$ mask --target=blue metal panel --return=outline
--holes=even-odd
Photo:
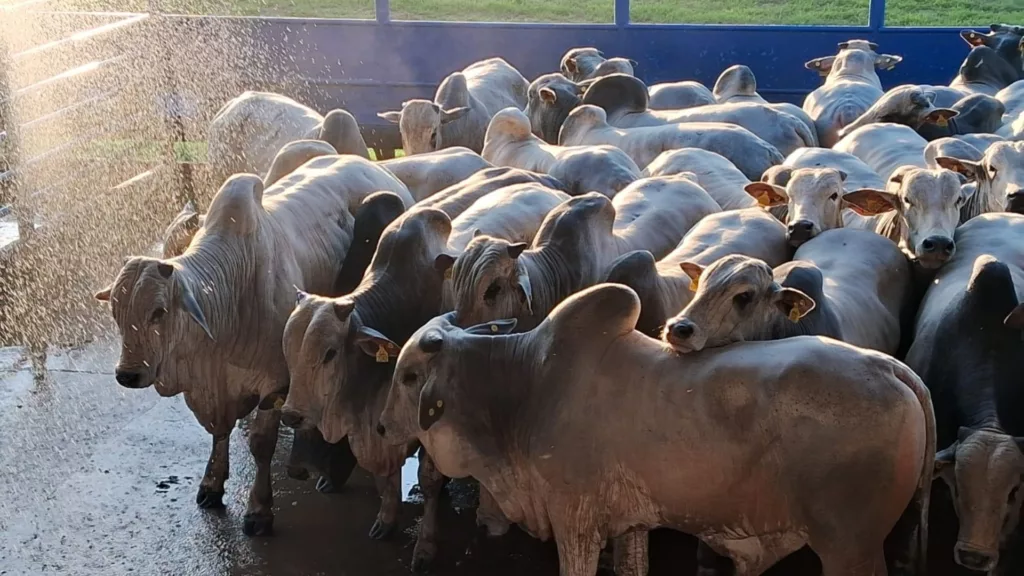
[[[485,57],[502,56],[529,78],[557,70],[559,59],[568,48],[595,45],[607,54],[631,58],[639,63],[635,73],[648,84],[681,79],[697,79],[711,86],[722,69],[737,62],[750,66],[758,80],[759,91],[775,99],[800,103],[806,94],[820,84],[820,77],[802,66],[808,59],[836,53],[836,43],[858,37],[878,42],[881,52],[903,55],[905,61],[893,71],[879,73],[885,86],[904,83],[947,84],[969,50],[954,28],[884,28],[884,0],[871,0],[871,26],[773,26],[628,24],[628,0],[615,0],[616,24],[540,24],[389,21],[388,0],[376,0],[377,20],[271,18],[245,19],[256,26],[259,39],[272,54],[278,55],[285,91],[303,94],[307,102],[323,110],[340,105],[350,110],[364,126],[394,131],[375,115],[379,111],[399,108],[402,102],[411,98],[432,98],[435,87],[447,74]]]

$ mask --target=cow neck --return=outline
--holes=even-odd
[[[533,315],[538,323],[563,299],[585,287],[584,272],[582,268],[587,260],[580,246],[566,240],[554,238],[543,246],[526,254],[521,260],[529,276],[533,297]]]
[[[881,215],[878,228],[879,234],[897,243],[909,253],[912,253],[912,248],[906,245],[905,230],[906,227],[904,219],[897,210],[892,210]]]
[[[960,212],[960,219],[959,224],[963,224],[972,218],[983,213],[998,212],[1003,212],[1003,206],[995,196],[992,185],[992,181],[985,175],[977,181],[975,193],[970,196],[965,203]]]
[[[440,295],[440,287],[435,291],[411,279],[394,277],[388,270],[362,284],[349,297],[356,302],[355,313],[362,324],[380,332],[400,346],[421,326],[441,312]]]
[[[273,295],[256,281],[258,265],[257,256],[245,248],[244,243],[232,238],[227,241],[200,241],[183,255],[174,260],[179,265],[175,274],[180,274],[178,281],[190,290],[203,313],[215,340],[218,353],[229,351],[240,341],[247,341],[250,334],[259,324],[258,315],[265,307],[252,306],[253,302],[271,303]],[[207,337],[195,322],[189,322],[189,333],[193,342],[202,342],[201,348],[210,349]],[[222,240],[227,238],[215,237],[210,240]],[[174,296],[180,299],[180,293]]]

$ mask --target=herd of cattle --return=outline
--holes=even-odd
[[[973,571],[1009,575],[1024,493],[1024,157],[1024,28],[994,24],[989,33],[962,32],[971,50],[950,86],[903,85],[884,92],[877,73],[902,61],[864,40],[842,42],[837,53],[805,64],[825,79],[801,107],[764,101],[747,67],[727,68],[712,90],[692,81],[646,86],[632,75],[632,62],[583,47],[567,52],[558,72],[529,81],[501,58],[485,60],[444,78],[433,101],[415,99],[379,116],[399,124],[406,157],[373,163],[352,115],[337,109],[324,116],[283,96],[248,91],[224,106],[209,127],[209,155],[220,186],[203,215],[189,205],[166,230],[163,258],[133,256],[98,299],[109,302],[123,342],[115,378],[122,386],[180,394],[214,442],[196,501],[201,508],[222,507],[230,431],[255,409],[249,444],[258,467],[243,524],[248,535],[270,535],[273,523],[270,465],[281,422],[297,431],[290,474],[318,476],[325,491],[347,479],[346,454],[376,478],[382,504],[369,536],[384,538],[396,528],[402,463],[418,449],[425,507],[411,564],[422,569],[436,556],[439,496],[447,476],[480,481],[479,523],[498,536],[512,524],[558,544],[561,576],[594,576],[601,548],[611,541],[618,576],[647,574],[647,530],[666,526],[698,537],[701,575],[716,574],[723,555],[739,576],[755,576],[806,544],[818,555],[826,576],[925,573],[931,514],[948,507],[957,536],[940,554]]]

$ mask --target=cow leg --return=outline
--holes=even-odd
[[[476,522],[477,526],[481,526],[485,527],[489,536],[494,537],[500,537],[507,533],[510,527],[510,523],[505,516],[497,502],[489,491],[481,484],[479,488],[479,499],[477,511]]]
[[[206,509],[216,509],[223,508],[224,485],[229,475],[229,456],[230,438],[229,434],[212,435],[213,445],[204,476],[200,484],[196,500],[198,507]]]
[[[375,476],[375,480],[381,500],[381,506],[376,520],[369,533],[370,538],[379,540],[387,538],[393,534],[396,525],[399,506],[401,499],[401,475],[400,471],[389,476]]]
[[[273,501],[271,470],[272,459],[277,443],[280,415],[279,410],[258,410],[249,431],[249,447],[256,464],[256,476],[249,495],[248,507],[244,518],[243,531],[248,536],[272,536],[274,516],[272,511]]]
[[[580,523],[574,526],[575,522],[570,521],[568,526],[555,528],[554,534],[556,541],[559,556],[560,576],[593,576],[597,573],[600,553],[604,541],[593,531],[587,530],[584,524]]]
[[[424,498],[424,510],[418,532],[417,539],[413,552],[412,563],[412,569],[417,572],[428,568],[436,554],[437,548],[436,537],[439,501],[444,483],[444,477],[436,468],[435,464],[425,450],[421,449],[419,458],[418,477],[419,486]]]
[[[637,531],[620,536],[613,540],[614,571],[616,576],[648,576],[648,541],[649,533],[645,531]]]

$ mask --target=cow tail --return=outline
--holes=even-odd
[[[931,489],[934,473],[934,460],[937,448],[936,429],[934,411],[930,393],[920,378],[907,366],[898,362],[894,362],[893,374],[909,388],[913,391],[919,402],[925,416],[926,430],[926,451],[918,486],[914,499],[918,505],[920,515],[917,536],[917,557],[916,574],[921,575],[926,574],[927,570],[928,525]]]

